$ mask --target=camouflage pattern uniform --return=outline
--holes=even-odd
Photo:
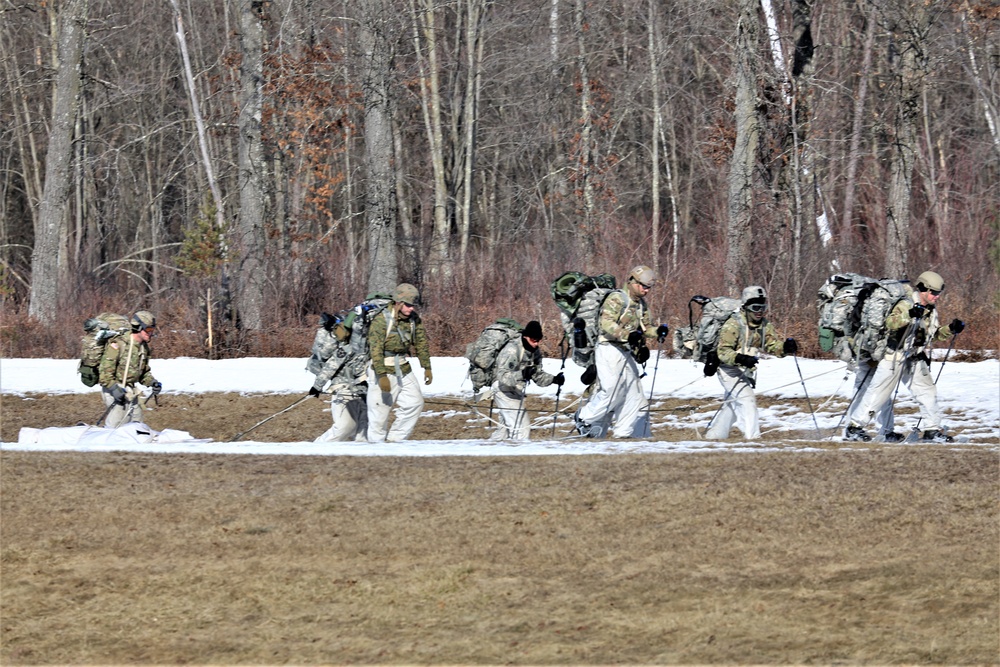
[[[532,366],[535,370],[530,380],[542,388],[553,384],[554,376],[542,370],[542,354],[538,348],[529,349],[520,336],[509,341],[498,354],[495,365],[496,378],[493,384],[493,398],[498,410],[498,425],[491,437],[492,440],[527,440],[530,436],[530,424],[524,406],[527,381],[524,380],[523,370]]]
[[[403,318],[399,312],[398,304],[394,303],[376,316],[369,328],[368,338],[371,354],[371,365],[368,371],[367,405],[368,411],[368,438],[369,442],[399,441],[407,439],[412,433],[424,405],[424,399],[417,379],[407,358],[411,348],[415,350],[426,377],[431,369],[429,347],[426,330],[417,313],[413,311],[409,318]],[[382,377],[388,377],[391,389],[389,393],[382,392],[378,380]],[[388,421],[393,404],[397,405],[395,412],[395,420],[389,429]]]
[[[724,401],[706,433],[706,439],[726,439],[734,423],[738,424],[747,440],[760,438],[759,420],[754,391],[756,383],[756,367],[750,368],[738,365],[736,361],[736,354],[758,357],[761,351],[780,357],[784,357],[783,344],[771,323],[766,318],[755,324],[748,318],[746,311],[741,310],[729,317],[720,330],[717,352],[720,363],[718,376],[724,390]]]
[[[604,435],[613,424],[613,438],[649,437],[649,426],[645,411],[649,403],[642,390],[639,366],[628,349],[627,341],[629,333],[642,330],[644,339],[655,339],[657,327],[652,324],[648,307],[642,298],[630,297],[625,290],[617,290],[608,294],[602,306],[599,322],[601,334],[595,349],[595,363],[600,387],[577,415],[579,421],[591,425],[593,438]]]
[[[315,442],[331,442],[362,441],[366,440],[368,419],[366,402],[367,390],[367,359],[362,355],[349,352],[346,345],[341,345],[334,336],[330,334],[329,339],[336,343],[336,349],[330,354],[317,375],[313,388],[321,393],[329,382],[329,390],[331,394],[330,405],[332,424],[330,428],[315,440]]]
[[[917,301],[911,289],[909,297],[898,302],[887,317],[885,323],[888,338],[885,356],[878,363],[865,391],[856,400],[857,406],[852,406],[850,424],[861,428],[879,415],[877,419],[882,435],[892,431],[892,402],[895,391],[900,382],[904,383],[920,407],[922,429],[926,431],[941,429],[941,413],[937,400],[936,386],[929,367],[930,352],[933,343],[948,340],[953,334],[949,325],[941,326],[937,309],[930,305],[916,322],[908,313]],[[888,413],[887,425],[881,414]]]
[[[137,334],[125,333],[107,341],[99,367],[99,380],[102,391],[102,398],[106,407],[112,407],[105,419],[105,425],[114,428],[128,422],[143,422],[143,410],[139,399],[143,393],[134,386],[138,383],[148,387],[157,381],[150,371],[149,363],[150,351],[147,343],[138,339]],[[111,391],[117,384],[125,390],[125,405],[116,404]]]

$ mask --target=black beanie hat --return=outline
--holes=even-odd
[[[543,336],[541,325],[538,321],[533,320],[528,322],[521,332],[522,336],[537,340],[541,340]]]

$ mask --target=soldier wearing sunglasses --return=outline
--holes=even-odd
[[[936,306],[945,287],[943,278],[934,271],[924,271],[918,278],[910,298],[899,300],[886,319],[886,354],[878,363],[868,387],[858,402],[859,407],[854,414],[845,434],[847,440],[871,441],[860,420],[872,421],[877,413],[887,413],[891,424],[891,405],[896,389],[901,382],[905,384],[920,407],[920,420],[923,425],[922,440],[930,442],[952,442],[953,438],[943,432],[935,382],[929,367],[930,349],[934,342],[945,341],[961,332],[966,325],[958,318],[941,327]],[[886,440],[897,441],[903,438],[893,431]]]
[[[759,286],[750,286],[743,290],[741,298],[741,309],[728,318],[720,330],[717,352],[719,362],[718,377],[725,392],[722,406],[713,419],[706,434],[706,438],[715,440],[727,438],[734,423],[738,424],[747,440],[760,438],[759,420],[754,391],[756,383],[756,367],[762,352],[781,357],[797,352],[797,342],[791,337],[782,342],[772,325],[765,317],[768,306],[766,290]]]

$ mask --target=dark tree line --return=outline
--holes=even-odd
[[[819,284],[834,268],[897,277],[934,267],[974,301],[996,307],[1000,192],[1000,10],[988,3],[881,0],[821,4],[806,0],[547,2],[472,0],[235,0],[183,3],[176,0],[55,0],[2,6],[0,127],[0,291],[6,307],[45,323],[76,319],[87,310],[152,308],[201,331],[209,324],[245,334],[298,324],[404,279],[422,286],[428,311],[475,325],[502,314],[547,318],[547,284],[565,269],[622,273],[637,262],[654,265],[669,285],[653,302],[678,316],[692,293],[732,291],[749,282],[767,285],[777,303],[806,317]],[[224,354],[248,351],[241,338]]]

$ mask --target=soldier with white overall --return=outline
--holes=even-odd
[[[925,271],[918,277],[915,291],[907,298],[899,301],[886,318],[887,339],[885,356],[878,362],[867,388],[850,409],[850,422],[845,433],[845,439],[851,441],[870,441],[872,437],[864,431],[864,426],[879,414],[878,420],[882,436],[888,441],[897,442],[904,438],[892,429],[892,402],[899,383],[905,384],[920,408],[920,419],[923,424],[922,440],[930,442],[952,442],[953,438],[942,431],[941,412],[937,400],[936,385],[930,371],[930,352],[933,342],[946,340],[964,330],[965,323],[957,318],[947,325],[941,327],[936,305],[944,288],[944,281],[937,272]]]
[[[781,341],[771,323],[764,318],[767,307],[767,294],[762,286],[750,286],[743,290],[741,298],[741,309],[729,317],[720,330],[717,354],[719,363],[718,376],[724,390],[723,404],[712,421],[705,435],[705,439],[718,440],[727,438],[734,423],[740,427],[746,439],[758,439],[760,435],[759,419],[754,390],[756,385],[756,367],[761,351],[780,357],[797,352],[797,343],[791,338]]]
[[[368,370],[367,410],[368,418],[368,438],[369,442],[402,441],[411,435],[424,405],[424,401],[420,386],[406,357],[413,347],[424,371],[424,383],[430,385],[433,378],[426,330],[415,309],[419,296],[418,288],[408,283],[401,283],[394,290],[392,303],[382,310],[371,323],[368,335],[371,357],[371,364]],[[394,404],[396,405],[395,420],[390,429],[388,422]]]
[[[523,329],[520,337],[512,339],[501,349],[496,360],[496,378],[492,386],[494,403],[498,409],[498,424],[490,440],[528,440],[530,435],[530,424],[525,407],[526,390],[527,382],[532,381],[540,387],[553,385],[562,386],[565,380],[562,371],[554,376],[542,370],[542,355],[538,347],[543,335],[540,323],[532,319]]]
[[[650,354],[645,339],[664,338],[668,332],[667,324],[652,325],[650,312],[643,298],[655,284],[656,276],[651,267],[639,265],[630,272],[625,289],[609,293],[602,305],[599,322],[600,335],[595,350],[595,359],[599,388],[587,404],[582,407],[574,417],[577,432],[587,437],[601,437],[613,426],[613,438],[647,437],[651,434],[646,411],[648,403],[641,384],[639,365],[645,363]]]
[[[332,336],[326,335],[324,339],[333,350],[325,349],[327,359],[318,373],[309,394],[316,397],[320,396],[325,386],[329,383],[332,426],[314,441],[321,442],[365,441],[367,436],[367,357],[351,351],[348,341],[350,333],[341,320],[332,327]]]
[[[99,381],[102,391],[102,399],[108,411],[105,418],[105,426],[116,428],[128,422],[143,422],[143,409],[139,400],[143,393],[135,387],[137,383],[151,388],[153,396],[159,395],[163,385],[152,375],[149,365],[150,350],[148,344],[155,331],[156,323],[155,317],[149,311],[138,311],[130,319],[131,331],[109,340],[105,346],[99,366]]]

